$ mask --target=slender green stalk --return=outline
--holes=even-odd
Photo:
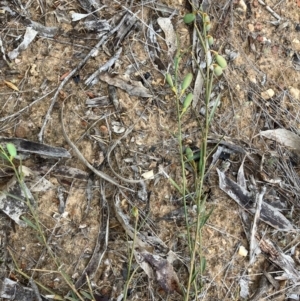
[[[19,268],[15,258],[13,254],[13,253],[10,248],[7,248],[13,261],[16,268],[16,272],[21,275],[25,278],[29,280],[31,277],[29,276],[25,273]],[[52,295],[54,300],[64,300],[63,297],[60,296],[55,294],[53,291],[44,286],[40,283],[37,281],[34,282],[44,290],[47,292]]]
[[[180,113],[180,97],[184,94],[186,87],[179,95],[178,90],[177,70],[178,72],[178,59],[175,58],[175,87],[170,80],[172,88],[172,92],[177,91],[175,94],[177,107],[178,121],[178,137],[183,183],[182,193],[184,206],[188,241],[188,246],[190,253],[190,260],[189,275],[184,300],[188,301],[191,296],[191,287],[194,286],[194,296],[198,295],[197,275],[200,273],[201,277],[204,270],[206,261],[201,253],[202,237],[202,229],[211,213],[205,213],[205,209],[207,196],[204,191],[204,182],[206,174],[206,168],[208,156],[207,143],[209,132],[210,123],[214,114],[218,103],[220,99],[220,95],[216,98],[216,103],[210,111],[209,104],[211,96],[213,81],[216,76],[220,76],[227,65],[225,58],[221,56],[218,52],[211,50],[210,47],[214,42],[213,38],[209,33],[211,26],[211,22],[209,16],[204,12],[195,8],[190,1],[193,8],[193,12],[189,13],[184,16],[184,21],[187,25],[193,23],[195,30],[205,54],[206,67],[204,72],[196,60],[199,70],[204,82],[205,96],[205,107],[204,126],[199,125],[202,133],[202,140],[200,150],[200,158],[198,168],[194,160],[193,151],[189,148],[186,149],[187,160],[194,172],[195,193],[193,199],[197,208],[197,213],[196,222],[193,226],[194,231],[190,234],[191,226],[189,223],[186,200],[186,193],[189,189],[186,187],[185,166],[186,162],[184,160],[182,140],[182,118],[191,102],[192,93],[187,94],[182,106],[182,110]],[[197,25],[197,14],[202,18],[202,27],[200,31]],[[187,75],[183,81],[182,87],[187,86],[186,82],[190,82],[191,75]],[[200,261],[200,268],[197,268],[196,259],[199,254]],[[196,56],[192,53],[194,60]]]
[[[35,209],[31,203],[30,198],[27,192],[27,188],[24,182],[22,170],[22,161],[20,160],[19,170],[15,165],[13,161],[14,157],[16,156],[16,151],[14,146],[11,144],[7,146],[9,155],[5,150],[0,144],[0,153],[2,157],[9,163],[9,167],[12,168],[16,177],[17,181],[21,187],[21,189],[25,195],[26,203],[33,218],[34,222],[34,228],[37,232],[47,250],[54,262],[64,280],[81,301],[85,301],[84,300],[79,293],[72,282],[69,278],[63,270],[62,272],[61,266],[50,247],[44,234],[42,227]],[[29,279],[31,277],[27,275],[18,269],[17,271],[25,277]],[[39,282],[35,281],[43,290],[50,291],[43,287]],[[13,151],[15,152],[14,156],[10,153]],[[17,268],[15,259],[14,262]],[[10,149],[13,148],[13,150]]]

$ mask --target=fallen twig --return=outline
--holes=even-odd
[[[256,212],[254,216],[252,231],[250,239],[250,250],[249,254],[250,260],[249,260],[251,265],[254,262],[255,258],[255,253],[257,246],[258,248],[255,236],[257,228],[257,225],[260,218],[260,214],[263,200],[264,195],[266,191],[266,187],[262,187],[262,189],[260,193],[256,195]]]
[[[108,70],[109,68],[113,66],[113,65],[119,57],[122,51],[122,48],[119,48],[113,56],[103,65],[96,71],[87,79],[86,78],[85,85],[87,85],[96,84],[98,80],[97,78],[100,74],[101,73]]]
[[[272,9],[270,7],[263,2],[265,1],[259,0],[258,1],[261,5],[265,6],[265,7],[272,15],[273,16],[277,19],[276,25],[279,25],[277,24],[281,21],[281,17]]]
[[[65,139],[70,146],[72,148],[76,155],[81,161],[84,164],[93,172],[98,176],[103,179],[120,188],[126,189],[130,191],[134,192],[132,189],[125,187],[116,182],[115,180],[108,175],[94,168],[85,158],[78,149],[75,144],[71,141],[66,132],[63,120],[63,117],[64,103],[63,103],[61,111],[61,119],[62,129],[63,135]]]
[[[95,274],[98,269],[102,259],[106,251],[108,243],[109,229],[109,207],[107,203],[103,186],[103,182],[100,186],[101,190],[101,195],[100,200],[101,204],[100,223],[99,230],[93,254],[89,262],[82,273],[82,274],[78,279],[75,284],[75,288],[78,289],[83,286],[86,281],[88,275],[91,280]]]

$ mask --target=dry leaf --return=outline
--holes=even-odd
[[[299,281],[300,277],[300,274],[296,267],[296,265],[293,259],[288,255],[284,254],[280,248],[271,241],[268,239],[264,239],[262,238],[259,243],[261,250],[265,253],[269,255],[269,259],[274,263],[281,268],[282,268],[285,273],[285,279],[289,279],[295,282]],[[259,237],[256,238],[259,240]]]
[[[154,179],[154,174],[153,170],[149,170],[151,171],[148,171],[142,174],[142,177],[145,179]]]
[[[15,59],[19,55],[21,51],[25,50],[28,46],[34,39],[36,36],[38,32],[31,27],[27,27],[24,36],[23,40],[16,49],[12,50],[13,51],[8,52],[8,56],[10,59],[11,60]]]
[[[150,94],[148,89],[144,87],[140,81],[134,81],[121,76],[117,76],[111,77],[109,74],[105,73],[99,76],[100,80],[101,80],[109,84],[117,87],[123,90],[124,90],[130,95],[138,96],[143,97],[152,97],[152,95]]]
[[[296,134],[288,130],[284,129],[274,129],[276,130],[271,130],[261,131],[260,134],[261,135],[267,138],[275,141],[287,147],[291,148],[300,152],[300,137]]]
[[[8,81],[3,80],[5,81],[4,82],[7,86],[16,91],[19,91],[18,87],[16,86],[12,83]]]
[[[3,297],[6,300],[30,301],[38,300],[37,297],[36,292],[32,289],[27,286],[28,285],[24,286],[18,281],[14,281],[8,278],[5,278],[0,280],[0,295],[1,301]],[[41,300],[49,300],[46,296],[42,296]]]
[[[19,138],[9,138],[0,136],[0,142],[1,144],[12,143],[14,144],[18,152],[20,152],[32,154],[37,154],[41,156],[44,156],[56,158],[71,158],[71,156],[69,152],[65,149],[61,147],[53,147],[49,145],[43,144],[28,140]]]
[[[250,213],[255,215],[255,208],[253,207],[255,199],[255,195],[253,195],[241,186],[236,183],[226,176],[224,173],[217,169],[219,177],[219,185],[220,189],[224,191],[244,209]],[[260,219],[261,220],[268,224],[276,229],[283,231],[291,231],[295,230],[294,226],[291,223],[278,209],[272,206],[265,202],[262,202],[261,206]]]
[[[161,17],[157,19],[157,21],[159,25],[164,32],[165,36],[165,40],[168,47],[168,51],[170,56],[173,56],[177,48],[177,40],[176,33],[174,29],[170,18],[163,18]]]
[[[182,292],[179,283],[178,277],[171,264],[167,260],[162,258],[158,255],[154,255],[145,250],[139,248],[135,248],[134,253],[136,260],[138,263],[148,276],[151,280],[154,277],[162,288],[168,293],[178,292],[182,296]]]
[[[20,216],[28,211],[28,206],[26,203],[27,199],[29,200],[32,206],[34,207],[35,201],[30,191],[27,187],[25,183],[20,184],[14,176],[9,182],[6,189],[2,190],[3,194],[0,194],[0,210],[6,214],[12,219],[20,226],[25,227],[26,223],[20,220]]]
[[[203,85],[204,81],[203,76],[201,71],[199,70],[197,73],[197,74],[194,86],[193,93],[193,100],[192,107],[195,108],[200,98],[201,93],[203,93]]]

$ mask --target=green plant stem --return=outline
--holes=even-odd
[[[198,242],[201,246],[201,230],[202,222],[203,206],[205,202],[206,197],[203,197],[203,188],[205,173],[207,157],[207,143],[209,128],[209,107],[208,107],[211,94],[213,78],[214,78],[213,73],[209,68],[207,55],[206,57],[207,61],[206,76],[206,81],[205,104],[205,125],[203,130],[203,134],[201,150],[201,155],[199,167],[199,188],[197,188],[197,215],[196,230],[193,244],[191,250],[191,255],[190,270],[188,282],[186,292],[185,301],[188,301],[189,296],[192,283],[196,277],[195,264],[196,257],[197,251],[197,246]],[[206,46],[200,37],[201,42],[206,50]],[[199,30],[198,33],[201,37]],[[195,286],[196,290],[197,288],[196,284]]]
[[[9,252],[12,259],[16,267],[16,272],[21,275],[25,278],[29,280],[31,277],[29,276],[20,269],[19,268],[17,264],[16,260],[13,255],[13,252],[8,247],[8,252]],[[60,296],[55,294],[55,293],[37,281],[34,282],[40,287],[47,292],[52,295],[54,300],[64,300],[63,297]]]
[[[18,171],[18,170],[13,162],[13,158],[9,157],[6,153],[4,149],[0,146],[0,152],[5,156],[14,172],[14,173],[21,188],[25,195],[26,202],[31,214],[33,217],[34,221],[37,231],[41,238],[44,245],[48,251],[50,255],[58,269],[59,269],[60,265],[49,246],[43,231],[40,224],[39,219],[30,201],[30,199],[27,193],[27,187],[26,187],[23,179],[22,168],[22,161],[20,161],[20,165],[21,171]],[[72,290],[73,290],[80,300],[84,301],[77,290],[76,289],[72,282],[70,282],[66,274],[62,271],[60,271],[60,273],[66,282]],[[27,274],[23,273],[22,273],[23,276]],[[44,286],[43,289],[45,289]]]
[[[191,237],[189,229],[190,229],[188,217],[188,213],[186,199],[186,185],[185,166],[185,162],[183,153],[182,134],[182,125],[180,107],[180,98],[176,97],[177,114],[178,118],[178,135],[179,149],[181,165],[182,179],[183,177],[182,184],[182,189],[181,189],[183,200],[185,216],[185,220],[187,228],[187,232],[188,244],[190,248],[190,253],[191,251]]]

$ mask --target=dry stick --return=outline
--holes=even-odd
[[[78,149],[75,144],[71,141],[66,132],[63,120],[63,117],[64,103],[63,103],[61,111],[61,119],[62,129],[63,135],[65,139],[71,148],[72,148],[76,155],[81,161],[84,164],[94,173],[101,178],[120,188],[126,189],[132,192],[134,192],[135,191],[131,189],[123,186],[118,183],[112,178],[108,175],[96,169],[89,163]]]
[[[266,191],[266,187],[264,186],[259,194],[258,193],[256,197],[257,201],[256,208],[256,212],[254,217],[252,230],[250,240],[250,250],[249,255],[250,259],[249,261],[251,265],[254,261],[255,257],[255,247],[257,246],[256,241],[255,234],[256,236],[257,224],[260,216],[262,201],[263,201],[263,197]]]
[[[265,6],[268,11],[278,20],[278,23],[281,19],[281,17],[272,9],[261,0],[258,0],[258,1],[261,5]]]
[[[87,79],[86,78],[85,85],[95,84],[93,82],[100,74],[101,73],[105,71],[109,70],[110,66],[111,68],[117,59],[118,60],[119,57],[122,51],[122,47],[121,46],[116,52],[113,57],[112,57],[103,65],[96,71]]]
[[[103,180],[100,185],[101,189],[101,193],[100,200],[102,209],[100,215],[100,224],[95,246],[92,257],[79,278],[75,284],[75,288],[78,289],[82,287],[85,283],[88,277],[92,280],[95,275],[96,271],[97,271],[107,249],[108,244],[109,228],[109,207],[106,199],[104,185]]]
[[[8,116],[6,116],[0,119],[0,122],[2,122],[8,119],[15,117],[20,114],[24,111],[28,109],[49,95],[56,90],[54,89],[52,90],[48,93],[41,97],[35,100],[31,103],[17,112],[12,114]]]
[[[107,161],[110,168],[113,173],[120,179],[125,182],[132,183],[143,183],[146,181],[142,179],[140,180],[127,179],[123,177],[113,170],[110,160],[110,156],[112,151],[119,143],[122,139],[126,137],[130,134],[134,127],[134,125],[127,129],[124,135],[116,141],[115,141],[113,145],[112,145],[107,153]]]
[[[31,277],[29,281],[34,294],[36,300],[38,301],[42,301],[42,298],[39,292],[38,286],[36,284],[32,278]]]
[[[76,68],[72,70],[69,74],[61,83],[57,89],[56,93],[55,94],[52,99],[51,103],[46,114],[43,124],[40,131],[38,135],[38,139],[42,144],[43,140],[43,136],[45,128],[50,118],[50,115],[52,111],[55,104],[57,98],[60,92],[64,86],[73,75],[83,67],[91,56],[94,55],[98,48],[107,40],[108,36],[104,36],[94,47],[84,59],[80,62]]]

